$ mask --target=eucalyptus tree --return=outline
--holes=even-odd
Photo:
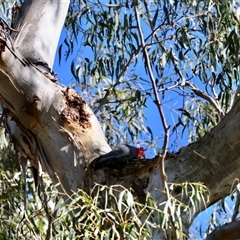
[[[183,238],[197,214],[231,192],[236,185],[239,174],[240,132],[238,126],[240,105],[237,95],[233,104],[233,92],[239,81],[239,34],[238,4],[232,1],[111,1],[103,3],[96,1],[52,1],[26,0],[22,3],[2,1],[2,10],[6,12],[6,17],[0,20],[0,100],[3,107],[2,122],[16,149],[21,155],[21,164],[25,166],[27,158],[36,171],[36,185],[39,186],[43,172],[47,172],[54,184],[59,184],[58,189],[70,195],[80,189],[89,193],[99,193],[94,186],[95,182],[110,186],[114,184],[121,185],[127,189],[133,189],[134,195],[142,205],[145,200],[150,204],[138,222],[139,232],[147,223],[154,239],[175,238]],[[158,152],[157,156],[150,160],[140,161],[119,170],[101,169],[95,172],[93,167],[97,157],[110,151],[112,146],[129,141],[140,143]],[[52,68],[60,34],[64,23],[67,30],[67,37],[59,46],[58,53],[60,61],[74,53],[77,41],[81,43],[78,54],[70,67],[80,91],[79,95],[74,89],[61,86]],[[146,109],[152,102],[154,105],[158,132],[153,131],[153,126],[147,126],[145,120]],[[239,237],[239,222],[235,211],[232,223],[225,226],[232,239]],[[218,228],[208,239],[216,239],[214,235],[222,232],[224,228]],[[189,143],[186,147],[183,139],[187,134]],[[126,237],[127,232],[122,232],[117,228],[120,236]],[[135,216],[132,207],[130,212]],[[154,211],[150,206],[154,203]],[[157,141],[157,137],[163,141]]]

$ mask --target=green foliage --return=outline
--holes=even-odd
[[[189,135],[188,140],[191,142],[202,136],[218,123],[222,116],[230,110],[233,96],[233,91],[239,83],[239,66],[238,61],[239,45],[239,21],[236,12],[238,4],[232,1],[224,1],[210,2],[205,0],[191,1],[117,1],[110,0],[104,3],[97,1],[79,1],[72,2],[66,24],[68,31],[68,37],[64,41],[67,46],[66,59],[73,50],[75,40],[82,42],[78,55],[72,64],[72,72],[82,92],[86,92],[90,105],[94,107],[99,118],[102,122],[111,145],[115,145],[120,141],[136,141],[141,138],[148,146],[153,140],[155,146],[156,136],[152,136],[152,126],[146,126],[146,118],[145,113],[147,106],[151,106],[154,101],[154,87],[150,80],[150,71],[154,76],[158,93],[165,110],[165,115],[173,133],[171,141],[174,142],[174,133],[177,139],[180,131],[185,137],[185,130]],[[205,96],[194,90],[187,85],[185,81],[196,84],[197,89],[203,92]],[[141,30],[137,24],[134,9],[135,5],[140,16]],[[142,49],[147,48],[150,65],[150,70],[147,64]],[[140,29],[143,33],[146,46],[142,45],[139,34]],[[162,124],[160,119],[159,124],[158,138],[161,138]],[[86,51],[88,57],[83,56]],[[156,117],[158,111],[156,107]],[[167,116],[171,114],[171,119]]]
[[[149,147],[163,149],[163,145],[159,146],[158,139],[164,139],[163,119],[165,119],[172,133],[167,149],[176,150],[181,146],[186,144],[186,137],[189,142],[193,142],[200,138],[216,125],[231,108],[235,89],[239,84],[239,18],[237,11],[240,4],[233,1],[209,1],[205,0],[189,1],[156,1],[122,1],[110,0],[106,2],[78,0],[72,4],[69,11],[69,17],[66,22],[66,27],[68,31],[66,59],[73,49],[71,43],[75,44],[75,39],[81,42],[78,56],[73,61],[71,71],[76,80],[81,92],[86,93],[86,97],[102,123],[110,144],[115,145],[119,142],[136,141],[144,142]],[[156,96],[153,90],[157,90],[157,96],[164,111],[164,116],[160,120],[158,107],[155,111],[151,110],[151,118],[155,118],[154,125],[146,125],[147,109],[156,107]],[[195,214],[194,207],[199,205],[194,201],[190,201],[191,209],[191,216]],[[177,221],[176,225],[181,230],[181,216],[174,216]],[[140,17],[140,27],[137,23],[137,12]],[[148,57],[144,57],[143,50],[147,49]],[[141,41],[140,34],[142,31],[145,44]],[[151,80],[151,72],[154,77],[156,87]],[[179,208],[175,206],[173,212],[177,214]],[[174,207],[174,201],[170,198],[170,205]],[[194,195],[198,192],[193,187],[192,191]]]
[[[149,1],[122,1],[111,0],[107,2],[76,0],[71,2],[65,25],[68,35],[60,45],[58,52],[60,61],[69,58],[75,51],[76,42],[81,45],[77,55],[71,65],[71,71],[83,95],[85,94],[88,102],[100,120],[111,145],[116,145],[120,142],[144,142],[146,146],[156,148],[159,138],[163,138],[163,119],[167,120],[172,132],[169,148],[174,145],[175,139],[179,140],[179,133],[185,136],[187,132],[189,142],[195,141],[215,126],[230,109],[234,91],[239,82],[239,20],[236,11],[238,4],[231,1],[184,0],[180,1],[157,0]],[[115,237],[121,235],[130,238],[151,237],[150,228],[175,229],[180,235],[182,227],[180,212],[184,209],[191,215],[195,215],[195,208],[205,201],[206,189],[200,184],[186,183],[180,186],[170,186],[170,198],[163,203],[165,207],[159,210],[155,201],[148,195],[146,205],[135,202],[130,192],[122,187],[96,187],[95,197],[82,192],[74,196],[71,204],[64,204],[63,200],[59,199],[48,181],[43,185],[42,194],[37,196],[30,169],[27,170],[27,181],[23,182],[23,177],[16,165],[18,158],[11,145],[1,151],[0,227],[0,239],[27,239],[33,235],[39,238],[61,239],[67,236],[70,240],[78,235],[80,239],[93,239],[109,236]],[[153,127],[146,124],[146,111],[148,107],[157,105],[155,91],[165,112],[160,121],[158,108],[153,116],[158,127],[158,133],[153,131]],[[18,1],[2,1],[0,3],[0,12],[8,22],[11,18],[11,6]],[[180,197],[189,198],[189,206],[181,205]],[[176,188],[180,190],[181,196],[175,197]],[[149,80],[152,72],[156,86]],[[138,26],[136,11],[139,15],[141,26]],[[144,58],[143,49],[147,49],[148,56]],[[139,37],[142,31],[145,45]],[[154,224],[152,220],[157,215],[158,222]],[[112,192],[119,191],[117,198]],[[99,198],[103,206],[98,206]],[[64,45],[68,48],[64,54]],[[27,198],[27,205],[23,203]],[[195,88],[187,83],[194,84]],[[27,209],[27,215],[23,213]]]
[[[185,239],[182,229],[181,215],[183,211],[189,215],[195,214],[195,208],[208,202],[208,193],[206,188],[202,184],[198,183],[170,184],[169,188],[171,196],[166,202],[161,202],[159,210],[159,203],[147,193],[146,201],[141,203],[137,201],[132,192],[119,185],[113,186],[107,186],[95,185],[90,195],[81,190],[71,196],[68,196],[69,200],[65,201],[61,198],[62,194],[58,194],[56,190],[47,176],[42,176],[42,180],[40,186],[41,190],[39,195],[36,191],[31,169],[29,166],[26,171],[26,180],[19,166],[20,160],[18,154],[14,151],[12,143],[0,150],[0,214],[0,239],[36,239],[107,239],[111,238],[118,239],[153,239],[152,232],[153,229],[163,229],[177,232],[181,239]],[[180,200],[184,198],[189,199],[189,205],[184,205]]]
[[[194,206],[200,205],[207,202],[208,194],[207,190],[202,184],[198,183],[190,184],[188,183],[179,185],[172,185],[173,189],[181,187],[183,192],[177,197],[172,197],[164,206],[162,203],[163,209],[159,209],[158,203],[148,194],[145,203],[138,203],[130,191],[119,185],[111,186],[107,186],[95,185],[91,195],[88,194],[81,190],[70,197],[71,202],[67,204],[61,203],[56,205],[55,210],[58,209],[58,217],[53,222],[55,232],[52,239],[61,239],[65,236],[71,236],[70,239],[146,239],[153,239],[152,233],[152,229],[176,230],[180,240],[186,237],[182,232],[182,225],[180,215],[184,209],[187,214],[194,214]],[[191,202],[190,206],[182,205],[180,198],[186,197]],[[171,212],[167,212],[170,208]]]
[[[58,220],[58,225],[62,223],[62,228],[66,227],[68,222],[72,221],[72,216],[75,220],[75,224],[76,234],[77,239],[130,239],[145,239],[145,237],[151,237],[151,233],[148,227],[148,220],[143,225],[140,219],[144,216],[151,214],[145,205],[135,202],[132,194],[121,186],[113,186],[109,187],[96,185],[94,189],[95,195],[91,196],[80,190],[78,193],[74,194],[71,198],[73,200],[70,205],[66,206]],[[68,211],[72,211],[74,208],[72,215],[68,215]],[[73,207],[77,205],[77,208]]]
[[[47,176],[43,176],[44,182],[41,193],[38,197],[35,187],[31,169],[29,166],[26,172],[26,178],[25,180],[24,175],[19,166],[19,156],[14,150],[13,145],[9,143],[9,146],[1,149],[0,154],[0,232],[0,239],[45,239],[51,232],[51,219],[54,215],[51,209],[54,208],[57,195],[56,190],[51,186],[51,182]]]
[[[43,176],[44,181],[41,182],[41,193],[38,195],[35,188],[32,173],[29,167],[26,172],[26,182],[20,170],[18,154],[14,152],[12,144],[1,150],[0,175],[0,209],[1,213],[0,222],[0,239],[38,239],[122,239],[153,239],[152,232],[153,229],[163,229],[175,231],[180,235],[179,239],[185,239],[185,235],[182,232],[182,225],[180,215],[183,211],[189,215],[195,213],[195,207],[207,203],[208,195],[207,189],[200,183],[171,184],[169,188],[172,197],[166,202],[161,202],[159,210],[159,203],[148,194],[145,202],[139,203],[134,196],[132,192],[119,185],[113,186],[107,186],[95,185],[90,195],[81,190],[71,196],[68,196],[69,201],[64,201],[61,194],[57,194],[56,189],[52,185],[47,176]],[[184,198],[189,199],[190,204],[187,206],[180,201]]]
[[[61,213],[58,218],[53,222],[62,230],[58,233],[71,234],[71,230],[75,228],[75,238],[80,239],[153,239],[152,232],[153,229],[163,229],[177,232],[180,240],[186,237],[182,231],[182,224],[180,216],[183,210],[188,216],[195,213],[195,207],[204,204],[206,205],[209,197],[206,187],[200,183],[185,183],[179,185],[171,184],[172,194],[178,189],[182,189],[178,196],[172,197],[165,203],[160,203],[160,210],[159,203],[147,194],[145,203],[139,203],[133,196],[132,192],[119,185],[109,186],[95,185],[90,196],[81,190],[77,193],[71,196],[71,204],[61,206]],[[189,206],[182,204],[181,199],[186,197],[190,202]]]

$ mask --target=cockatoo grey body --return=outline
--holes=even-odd
[[[95,165],[95,170],[107,167],[107,168],[118,169],[122,168],[134,160],[136,160],[140,158],[145,158],[144,149],[142,148],[136,148],[136,147],[124,144],[125,145],[120,145],[120,146],[114,149],[110,152],[106,154],[99,157]]]

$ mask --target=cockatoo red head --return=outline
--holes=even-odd
[[[142,158],[145,159],[145,150],[141,147],[137,148],[136,149],[138,158]]]

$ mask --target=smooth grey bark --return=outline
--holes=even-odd
[[[140,200],[140,193],[150,193],[159,204],[166,200],[161,179],[162,170],[160,166],[161,157],[146,162],[141,162],[120,171],[110,171],[105,169],[94,172],[90,163],[100,155],[110,151],[98,120],[81,97],[73,90],[61,87],[49,79],[50,71],[42,66],[41,62],[48,65],[51,69],[60,33],[67,11],[69,1],[52,1],[26,0],[17,25],[19,31],[13,43],[12,49],[10,40],[3,34],[7,29],[1,29],[1,42],[2,46],[0,54],[0,100],[5,109],[5,120],[16,147],[39,171],[46,171],[55,183],[60,182],[65,191],[70,194],[79,188],[89,191],[95,182],[107,184],[121,184],[126,187],[135,189]],[[232,182],[240,175],[240,131],[238,127],[240,120],[240,101],[238,101],[220,123],[201,139],[194,143],[180,149],[178,153],[170,154],[164,163],[169,182],[177,183],[188,182],[203,182],[208,188],[210,192],[209,206],[229,192]],[[197,213],[205,209],[203,204],[196,208],[195,216],[182,215],[185,231],[187,231]],[[156,230],[153,235],[158,239],[161,233]],[[186,198],[184,203],[189,204]]]
[[[64,23],[67,11],[69,4],[69,0],[59,0],[61,1],[51,0],[38,1],[32,0],[25,0],[18,13],[15,20],[14,26],[16,29],[20,29],[20,34],[15,35],[14,43],[15,47],[20,51],[22,56],[29,59],[33,62],[38,61],[46,62],[50,68],[53,66],[54,59],[59,37]]]
[[[12,42],[3,34],[9,29],[2,29],[2,43],[6,45],[1,52],[0,71],[0,91],[1,101],[5,109],[8,109],[5,115],[7,124],[17,149],[39,170],[40,174],[42,170],[47,171],[54,183],[60,182],[65,191],[70,194],[80,188],[85,188],[82,178],[85,173],[85,169],[89,163],[99,155],[111,151],[106,141],[100,125],[96,118],[83,99],[77,95],[75,91],[61,87],[48,78],[51,73],[48,69],[52,64],[58,41],[60,34],[67,12],[69,1],[52,1],[26,0],[23,6],[23,10],[20,11],[20,24],[17,24],[19,31]]]

